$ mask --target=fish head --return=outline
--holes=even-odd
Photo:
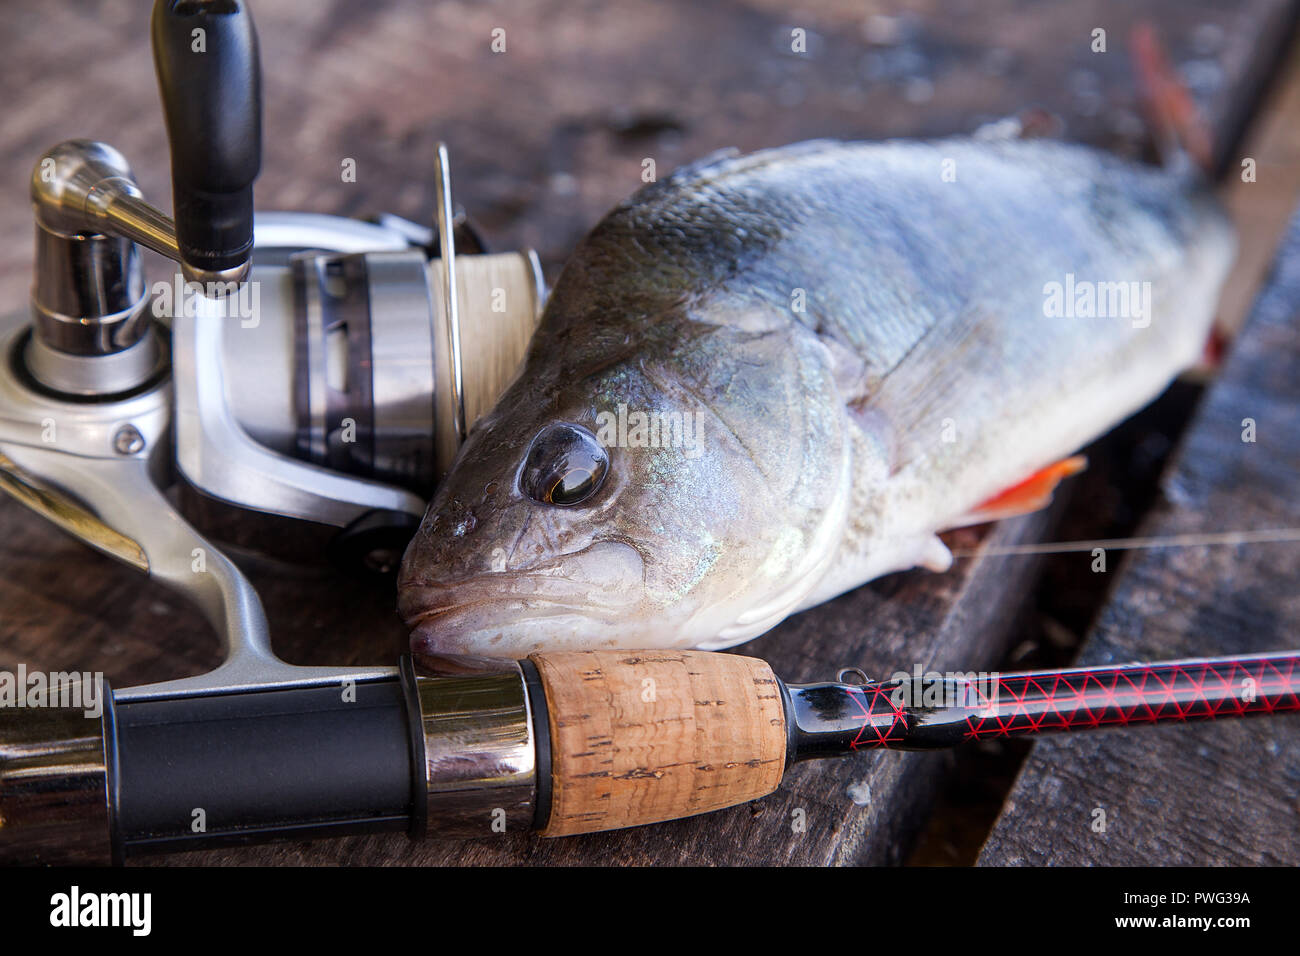
[[[785,321],[764,332],[663,317],[645,334],[616,334],[599,323],[558,336],[541,329],[522,373],[493,409],[475,424],[406,552],[398,584],[400,612],[411,628],[414,653],[517,657],[544,650],[684,647],[736,643],[737,627],[759,633],[794,608],[793,586],[807,588],[834,549],[849,484],[840,407],[814,338],[795,340]],[[774,620],[764,611],[778,595],[781,608]]]

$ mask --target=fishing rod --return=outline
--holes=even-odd
[[[762,660],[730,654],[686,651],[577,651],[537,654],[517,662],[445,657],[418,671],[411,663],[364,681],[143,699],[108,693],[100,716],[87,715],[84,696],[66,685],[36,712],[0,707],[0,856],[12,862],[120,862],[134,853],[182,851],[289,838],[304,839],[367,832],[404,831],[412,836],[481,837],[532,830],[552,838],[662,822],[752,801],[773,792],[793,763],[878,749],[931,751],[983,739],[1265,715],[1300,710],[1300,652],[996,674],[921,674],[873,682],[851,667],[831,683],[784,683]]]
[[[790,690],[791,715],[801,742],[795,749],[796,759],[867,749],[929,750],[952,747],[968,741],[1160,723],[1197,721],[1271,714],[1300,709],[1300,652],[1237,657],[1203,658],[1157,663],[1137,663],[986,675],[919,675],[891,681],[797,686]]]

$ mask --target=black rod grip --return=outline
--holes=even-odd
[[[195,269],[217,272],[243,267],[250,257],[253,241],[253,182],[259,172],[261,159],[261,99],[258,42],[252,16],[245,0],[157,0],[152,13],[152,46],[171,150],[174,216],[182,262]]]
[[[405,697],[396,677],[351,685],[294,686],[262,691],[239,690],[207,696],[118,701],[116,705],[117,823],[125,852],[170,851],[262,841],[273,838],[408,829],[413,809],[413,769]]]

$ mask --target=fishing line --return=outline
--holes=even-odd
[[[1300,541],[1300,528],[1245,531],[1194,533],[1163,536],[1137,537],[998,546],[983,548],[951,549],[954,557],[975,557],[981,555],[1023,555],[1086,552],[1097,550],[1131,550],[1173,547],[1192,547]]]

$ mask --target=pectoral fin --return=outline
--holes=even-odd
[[[953,524],[954,528],[1030,513],[1046,507],[1051,501],[1054,490],[1063,479],[1078,473],[1086,467],[1087,462],[1085,456],[1077,455],[1056,462],[1036,472],[1026,479],[986,500]]]

